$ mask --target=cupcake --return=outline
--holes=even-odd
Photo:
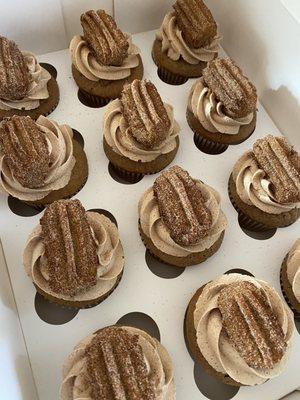
[[[173,110],[172,106],[163,102],[156,88],[151,82],[144,80],[134,80],[132,83],[125,86],[122,92],[121,98],[117,99],[110,103],[104,115],[103,130],[103,142],[104,150],[109,160],[120,175],[129,180],[134,180],[143,177],[143,175],[156,173],[166,167],[174,158],[177,152],[179,145],[179,126],[174,119]]]
[[[174,376],[172,362],[165,348],[154,338],[142,330],[133,327],[116,325],[101,329],[90,335],[77,344],[73,351],[66,360],[63,367],[63,379],[60,390],[59,400],[92,399],[110,400],[121,399],[131,399],[150,400],[154,399],[169,400],[175,400]]]
[[[245,228],[255,231],[262,231],[274,228],[284,227],[292,224],[300,217],[300,158],[298,154],[292,147],[285,138],[269,135],[256,141],[252,150],[248,151],[236,162],[229,180],[229,193],[230,199],[233,205],[238,212],[240,222]]]
[[[220,208],[220,196],[215,190],[198,180],[192,179],[188,173],[179,166],[175,166],[164,172],[155,180],[154,185],[145,192],[139,202],[139,228],[141,237],[146,247],[153,256],[165,263],[179,267],[185,267],[203,262],[217,251],[222,243],[227,222],[226,218]]]
[[[16,43],[0,35],[0,121],[6,117],[11,117],[15,115],[22,116],[29,116],[35,120],[41,115],[48,116],[56,107],[59,100],[59,89],[55,78],[45,69],[38,63],[34,54],[29,52],[21,52],[17,46]]]
[[[281,269],[280,275],[282,292],[287,302],[294,313],[296,317],[300,318],[300,239],[297,239],[287,255],[285,257],[282,264]]]
[[[79,143],[73,139],[73,130],[67,125],[60,125],[43,116],[39,117],[36,122],[29,117],[15,116],[4,119],[0,124],[0,190],[30,205],[40,209],[56,200],[71,197],[83,187],[88,177],[88,167],[86,155]]]
[[[86,212],[79,200],[58,200],[47,207],[38,225],[31,233],[26,244],[23,256],[23,262],[27,275],[31,278],[36,289],[44,298],[60,305],[77,308],[87,308],[100,303],[110,295],[118,284],[122,276],[124,265],[124,255],[117,227],[104,215],[94,212]]]
[[[217,57],[219,49],[219,43],[221,39],[217,32],[217,25],[210,11],[202,0],[177,0],[173,6],[174,11],[167,14],[164,19],[153,46],[152,55],[154,61],[158,68],[158,74],[161,79],[168,84],[177,85],[183,84],[190,78],[200,77],[207,63]]]
[[[70,49],[72,60],[72,73],[75,81],[79,88],[81,95],[87,104],[93,107],[100,107],[105,105],[111,100],[119,97],[125,83],[131,82],[135,79],[141,79],[143,75],[143,66],[138,47],[133,44],[130,35],[122,32],[117,26],[113,18],[103,10],[95,11],[91,10],[81,15],[81,23],[83,30],[83,36],[78,35],[73,37],[70,44]]]
[[[228,145],[238,144],[244,141],[254,132],[256,124],[256,114],[257,96],[256,89],[252,83],[244,76],[240,68],[236,66],[231,59],[217,59],[208,63],[207,67],[203,71],[203,75],[192,87],[189,96],[187,110],[187,120],[190,127],[195,134],[195,142],[198,148],[206,152],[213,153],[220,153],[227,149]]]
[[[185,319],[185,331],[187,346],[194,360],[202,365],[207,372],[226,384],[234,386],[252,386],[261,384],[281,374],[287,364],[294,328],[292,313],[284,303],[274,289],[265,282],[248,276],[235,274],[224,275],[199,288],[189,303]]]

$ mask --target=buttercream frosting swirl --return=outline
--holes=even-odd
[[[173,369],[171,360],[165,348],[156,340],[143,331],[133,327],[125,327],[120,327],[126,330],[130,334],[137,335],[139,339],[139,343],[142,348],[149,375],[156,384],[155,391],[155,400],[175,400],[175,394]],[[91,397],[90,388],[86,386],[84,376],[87,372],[85,353],[85,349],[92,341],[96,333],[89,336],[83,340],[75,347],[73,351],[67,359],[63,367],[63,380],[60,391],[60,400],[93,400]]]
[[[201,252],[211,247],[220,237],[227,225],[227,220],[220,208],[220,196],[214,189],[198,181],[196,181],[200,187],[205,202],[205,206],[209,209],[212,217],[212,224],[206,235],[200,239],[198,243],[194,245],[184,246],[177,243],[172,239],[167,228],[164,223],[159,211],[158,204],[152,187],[147,190],[146,191],[141,198],[138,205],[141,228],[145,235],[149,237],[157,248],[164,253],[178,257],[185,257],[193,253]]]
[[[6,161],[5,155],[0,150],[0,190],[1,190],[21,200],[28,201],[33,201],[41,199],[47,196],[51,191],[59,189],[66,186],[70,180],[72,172],[76,162],[73,153],[73,130],[67,125],[59,125],[55,122],[41,115],[36,122],[41,130],[45,135],[49,150],[51,163],[48,174],[44,181],[43,186],[36,188],[27,188],[21,185],[12,172]]]
[[[194,325],[197,336],[197,343],[201,352],[207,361],[216,371],[229,375],[232,379],[245,385],[255,385],[263,383],[267,380],[278,376],[284,369],[286,365],[294,327],[292,314],[288,308],[282,301],[276,291],[263,281],[248,276],[237,274],[224,275],[209,283],[205,286],[196,303],[194,314]],[[277,317],[284,334],[287,344],[287,348],[285,353],[281,360],[273,368],[266,370],[253,368],[248,365],[232,345],[227,335],[222,327],[222,318],[220,310],[218,308],[218,297],[222,289],[231,284],[240,281],[249,281],[264,292],[273,311]]]
[[[132,135],[123,115],[121,100],[117,99],[108,104],[103,121],[104,136],[109,146],[113,148],[115,152],[128,158],[134,161],[149,162],[155,159],[162,154],[166,154],[174,150],[177,144],[176,141],[180,129],[178,123],[174,120],[173,109],[169,104],[164,103],[170,122],[171,122],[169,131],[164,140],[157,146],[152,149],[145,149]]]
[[[27,95],[23,99],[19,100],[8,100],[0,99],[0,109],[5,110],[10,110],[14,109],[19,110],[30,110],[38,108],[41,100],[49,98],[49,94],[47,86],[48,82],[51,78],[50,73],[46,70],[38,63],[36,58],[34,54],[29,52],[22,52],[29,72],[30,78],[30,83]]]
[[[33,230],[28,239],[25,248],[23,256],[23,263],[27,274],[32,279],[33,283],[45,292],[51,295],[65,300],[78,301],[87,301],[95,299],[109,292],[115,285],[119,276],[123,269],[124,265],[123,249],[119,238],[119,234],[116,226],[104,215],[88,211],[86,214],[97,248],[98,261],[97,274],[97,280],[96,284],[87,290],[76,294],[75,296],[70,296],[66,294],[57,294],[50,289],[49,280],[49,275],[47,261],[45,254],[45,247],[43,243],[42,229],[40,224]]]
[[[250,124],[249,123],[253,120],[254,114],[250,112],[246,117],[240,118],[234,118],[227,116],[224,110],[223,104],[217,100],[215,95],[205,84],[203,78],[201,78],[195,82],[190,91],[188,102],[188,108],[208,132],[216,132],[233,135],[238,134],[241,126]]]
[[[82,36],[78,35],[74,36],[71,41],[69,47],[73,64],[79,72],[91,81],[108,80],[119,80],[127,78],[131,75],[131,70],[139,65],[139,59],[137,55],[140,53],[140,49],[132,43],[132,39],[130,35],[126,34],[129,44],[128,55],[121,66],[108,66],[100,64],[96,59],[87,43]]]
[[[162,25],[156,36],[162,43],[162,52],[166,53],[169,58],[174,61],[178,61],[180,57],[189,64],[195,65],[201,62],[207,62],[213,60],[219,52],[219,43],[222,37],[217,36],[212,40],[210,44],[200,48],[192,48],[187,45],[183,38],[182,33],[176,22],[176,17],[174,12],[169,12],[164,18]]]
[[[272,185],[265,172],[259,166],[256,161],[252,150],[248,151],[238,160],[233,169],[233,179],[236,185],[237,194],[245,204],[254,206],[267,213],[274,214],[279,214],[290,211],[294,208],[300,208],[300,203],[291,203],[281,204],[277,202],[272,192],[271,185]]]
[[[297,239],[288,254],[287,261],[286,260],[287,268],[287,274],[288,280],[292,288],[292,290],[298,302],[300,303],[300,239]]]

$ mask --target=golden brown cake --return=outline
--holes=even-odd
[[[3,120],[0,124],[0,187],[1,191],[35,207],[40,208],[58,199],[71,197],[83,187],[87,179],[88,173],[88,166],[86,156],[83,149],[73,138],[73,130],[67,125],[60,125],[43,116],[39,117],[37,121],[33,121],[30,117],[15,116]]]
[[[220,197],[216,191],[198,180],[193,180],[187,172],[177,165],[164,172],[155,180],[154,185],[145,192],[139,202],[139,226],[141,237],[146,247],[155,257],[168,264],[180,267],[185,267],[201,263],[216,252],[222,243],[227,222],[226,217],[220,209]]]
[[[124,264],[124,258],[122,246],[120,242],[117,227],[104,215],[93,212],[86,212],[79,200],[59,200],[47,207],[38,225],[28,238],[24,252],[23,261],[26,272],[32,280],[38,292],[47,299],[61,305],[79,308],[85,308],[98,304],[109,296],[118,284],[122,276]]]
[[[40,115],[47,115],[53,111],[57,105],[59,100],[59,91],[57,83],[54,77],[39,64],[33,54],[28,52],[21,52],[16,43],[0,35],[0,121],[6,117],[10,117],[15,115],[24,116],[28,115],[36,120]]]
[[[135,79],[141,79],[143,75],[143,66],[141,58],[139,54],[140,50],[132,43],[131,36],[122,32],[118,27],[113,18],[103,10],[90,10],[81,15],[81,23],[83,30],[83,36],[77,35],[72,38],[70,45],[70,49],[72,60],[72,70],[73,76],[80,90],[81,95],[89,106],[104,106],[111,100],[119,97],[124,85],[131,82]]]
[[[252,83],[243,74],[240,68],[230,59],[223,59],[219,58],[209,62],[207,66],[203,71],[203,77],[196,81],[191,89],[188,101],[187,112],[187,120],[191,128],[195,134],[195,140],[198,147],[204,151],[217,153],[225,150],[230,145],[237,144],[244,141],[252,134],[255,129],[256,123],[256,116],[257,96],[256,89]]]
[[[175,400],[174,376],[172,362],[165,348],[156,340],[140,329],[127,326],[110,326],[97,331],[80,342],[66,360],[63,369],[63,379],[60,391],[60,400],[72,400],[83,398],[98,400],[132,399],[147,400],[159,399],[166,400]]]
[[[189,78],[201,76],[207,62],[212,60],[218,55],[220,38],[217,32],[217,26],[210,11],[202,0],[177,0],[173,6],[174,11],[167,13],[160,29],[156,36],[152,51],[153,60],[158,67],[158,74],[162,80],[167,83],[177,85],[185,83]]]
[[[256,141],[252,150],[246,152],[235,164],[229,182],[229,193],[232,204],[238,212],[243,226],[251,230],[265,230],[287,226],[295,222],[300,216],[300,160],[299,155],[288,142],[285,138],[269,135]]]
[[[124,176],[127,180],[134,180],[148,174],[156,173],[166,167],[174,158],[177,152],[179,144],[179,127],[174,118],[172,106],[163,102],[156,88],[151,82],[144,80],[136,80],[125,86],[122,92],[121,98],[113,101],[108,107],[104,116],[103,127],[104,134],[103,141],[104,150],[108,158],[120,175]]]
[[[185,332],[188,348],[194,360],[200,363],[208,373],[227,384],[235,386],[252,386],[261,384],[283,372],[286,366],[294,328],[293,315],[273,288],[263,281],[244,275],[234,273],[222,276],[210,282],[198,289],[189,303],[185,319]]]

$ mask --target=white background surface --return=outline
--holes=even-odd
[[[294,0],[240,0],[207,0],[219,24],[224,40],[223,44],[228,53],[240,64],[259,89],[260,98],[280,130],[300,147],[299,123],[300,79],[299,67],[300,63],[300,27],[296,20],[300,13],[300,0]],[[166,11],[173,2],[169,0],[115,0],[115,4],[110,0],[26,0],[26,2],[20,0],[0,1],[1,8],[0,19],[0,33],[17,41],[22,50],[30,50],[39,54],[66,48],[72,35],[80,32],[79,16],[84,10],[92,8],[104,8],[115,15],[122,28],[132,32],[137,32],[158,27]],[[18,323],[17,314],[9,287],[9,280],[2,260],[1,262],[0,346],[1,362],[0,378],[1,398],[34,400],[34,388],[30,383],[29,366],[26,362],[26,350]],[[72,112],[68,113],[76,102],[75,91],[72,87],[72,99],[65,93],[56,112],[53,117],[69,119],[73,126],[79,128],[88,135],[93,127],[98,129],[100,134],[101,112],[80,107],[78,116]],[[21,273],[17,285],[23,312],[31,314],[33,305],[27,294],[24,302],[22,289],[33,291],[29,283],[24,284],[24,277]],[[180,90],[162,84],[164,94],[170,101],[179,96]],[[89,185],[93,191],[98,184],[96,166],[92,164]],[[1,206],[0,231],[1,237],[6,231],[2,213],[5,208],[3,196],[0,200]],[[88,129],[84,120],[79,119],[84,114],[95,119]],[[261,129],[269,132],[274,133],[274,129],[268,124],[262,123]],[[15,231],[19,228],[20,218],[15,216],[14,224],[10,227]],[[129,192],[145,186],[144,179],[140,184],[127,188]],[[25,232],[16,240],[19,244],[19,257]],[[90,163],[98,156],[91,145]],[[183,134],[190,133],[183,118]],[[282,246],[288,245],[287,231],[284,231],[285,240]],[[165,284],[174,289],[174,283],[166,281]],[[94,173],[96,177],[91,185],[90,180]],[[14,384],[16,378],[20,383],[20,387]],[[59,79],[61,85],[63,76],[61,73]],[[69,67],[69,61],[66,57],[67,62],[65,68]],[[26,220],[37,221],[38,217]],[[81,329],[78,339],[85,330]],[[285,6],[292,12],[292,18]],[[104,207],[104,204],[92,204]],[[107,209],[111,204],[107,201]],[[49,59],[54,63],[54,57]],[[20,263],[15,268],[20,269]],[[227,151],[224,155],[229,156]]]
[[[83,134],[90,169],[88,183],[77,196],[86,208],[103,208],[109,210],[117,219],[125,253],[126,266],[121,283],[114,293],[103,304],[88,310],[83,310],[71,321],[65,325],[53,326],[40,320],[34,309],[35,289],[30,279],[26,277],[21,262],[25,241],[41,216],[22,218],[11,213],[7,206],[5,196],[0,197],[0,232],[27,345],[40,400],[56,400],[61,379],[61,367],[65,358],[80,339],[100,327],[115,323],[124,314],[139,311],[149,314],[159,326],[163,345],[167,347],[174,363],[178,399],[198,400],[206,398],[198,391],[193,378],[193,363],[186,349],[182,332],[184,313],[189,300],[196,289],[203,284],[230,269],[239,267],[247,269],[261,279],[268,281],[280,292],[279,277],[280,263],[299,231],[299,222],[276,233],[271,239],[264,241],[252,239],[242,232],[237,221],[237,215],[230,202],[227,193],[227,181],[234,162],[242,152],[249,148],[256,139],[267,131],[277,134],[277,130],[263,108],[259,106],[257,129],[251,138],[241,145],[233,146],[224,153],[217,156],[203,154],[194,146],[192,133],[186,122],[185,115],[187,96],[193,81],[179,87],[166,85],[160,81],[150,55],[154,32],[137,35],[134,41],[141,47],[145,68],[145,76],[156,84],[164,100],[174,105],[176,118],[181,127],[181,143],[175,162],[187,169],[193,177],[197,177],[216,188],[222,194],[222,207],[229,221],[222,247],[216,255],[200,266],[189,268],[179,278],[168,280],[157,277],[147,267],[145,261],[145,249],[138,235],[137,222],[137,203],[144,190],[152,184],[156,176],[148,176],[135,185],[123,185],[113,181],[107,170],[108,163],[101,146],[103,109],[91,109],[84,106],[77,100],[77,88],[71,77],[69,56],[67,51],[43,56],[40,60],[52,62],[58,70],[58,81],[61,91],[61,99],[58,107],[50,117],[61,123],[68,123]],[[287,369],[281,376],[258,387],[240,389],[234,400],[274,400],[295,389],[299,383],[299,369],[300,335],[296,332],[293,341],[293,350]],[[22,400],[33,400],[29,395]]]

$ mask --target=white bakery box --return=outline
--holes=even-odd
[[[15,40],[22,49],[36,52],[40,61],[55,66],[61,97],[58,108],[51,114],[51,118],[61,123],[67,123],[82,134],[89,164],[89,179],[77,196],[86,208],[107,210],[116,218],[125,252],[125,270],[120,285],[108,299],[96,307],[76,312],[54,306],[40,298],[23,270],[22,253],[27,236],[38,222],[41,214],[22,216],[24,209],[14,202],[8,203],[6,196],[0,195],[0,307],[0,400],[56,400],[58,396],[63,361],[76,343],[92,331],[119,321],[142,327],[159,338],[167,348],[173,360],[178,400],[210,399],[215,400],[273,400],[281,398],[300,399],[300,394],[296,390],[300,385],[300,327],[299,322],[293,338],[293,347],[287,368],[281,376],[256,387],[233,388],[220,383],[207,375],[201,367],[194,364],[186,348],[183,332],[183,321],[186,307],[191,296],[198,287],[228,270],[243,269],[268,282],[280,293],[279,272],[281,261],[293,242],[299,235],[299,222],[287,228],[269,233],[268,237],[252,237],[242,230],[227,194],[227,182],[233,163],[257,138],[269,133],[286,135],[299,150],[300,100],[300,0],[206,0],[218,21],[225,51],[239,63],[245,72],[257,85],[260,97],[257,128],[252,137],[241,145],[231,147],[220,155],[209,155],[198,150],[193,141],[193,135],[185,120],[186,101],[192,80],[181,86],[170,86],[160,81],[151,57],[151,48],[155,32],[173,1],[167,0],[34,0],[5,2],[1,0],[0,33]],[[181,145],[174,163],[181,165],[193,175],[213,186],[221,193],[223,209],[229,222],[222,247],[214,256],[203,264],[180,271],[157,263],[147,254],[138,234],[137,223],[137,203],[143,191],[151,185],[156,176],[148,176],[134,184],[119,183],[108,171],[108,162],[101,147],[103,108],[90,108],[82,104],[77,97],[77,88],[71,76],[70,57],[66,49],[73,34],[80,32],[79,16],[84,10],[103,8],[115,16],[122,29],[136,33],[133,40],[141,49],[145,70],[144,76],[155,83],[164,100],[174,106],[175,117],[181,127]]]

